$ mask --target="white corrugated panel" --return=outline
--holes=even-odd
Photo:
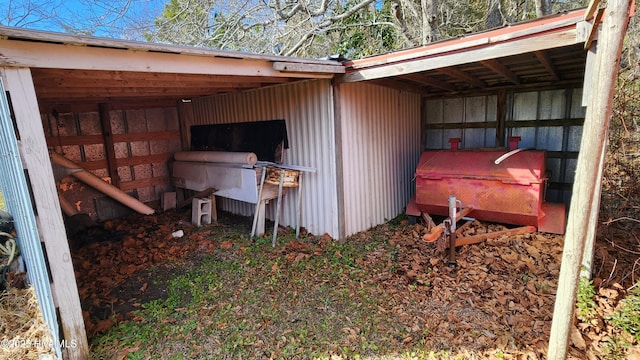
[[[459,128],[448,127],[443,129],[427,129],[423,145],[427,149],[450,149],[449,138],[461,138],[460,148],[475,148],[494,147],[496,143],[496,129],[491,127],[466,127],[462,124],[495,122],[497,117],[497,95],[458,98],[430,99],[425,101],[426,112],[424,121],[429,125],[460,124]]]
[[[314,234],[327,233],[335,238],[339,237],[337,205],[334,117],[332,88],[329,80],[312,80],[249,91],[193,100],[194,114],[194,125],[215,124],[282,119],[286,121],[289,145],[285,155],[285,164],[317,168],[317,173],[307,173],[303,174],[301,225]],[[283,209],[279,224],[294,226],[298,189],[290,189],[283,201]],[[242,215],[253,215],[255,205],[227,199],[219,199],[223,210]],[[275,200],[267,206],[267,217],[273,219],[275,210]]]
[[[34,288],[39,307],[53,339],[53,346],[58,357],[62,359],[62,354],[59,341],[60,336],[57,316],[52,294],[47,265],[43,251],[36,220],[31,203],[31,197],[20,157],[12,120],[10,114],[9,103],[0,77],[0,175],[0,187],[7,202],[7,208],[14,218],[15,227],[19,235],[18,243],[20,252],[24,258],[29,279]]]
[[[507,136],[519,136],[523,138],[519,145],[521,147],[530,147],[538,149],[562,153],[562,157],[547,157],[547,167],[551,174],[551,182],[559,184],[573,184],[577,160],[575,155],[579,150],[582,133],[583,125],[575,125],[565,126],[557,124],[558,120],[584,119],[586,109],[581,105],[582,89],[559,89],[557,90],[533,91],[512,94],[513,100],[512,119],[516,121],[512,124],[517,124],[521,121],[537,121],[536,126],[517,127],[517,125],[507,128]],[[553,188],[548,188],[546,200],[554,202],[565,202],[568,206],[571,193],[571,189]],[[557,121],[547,127],[547,121]]]
[[[341,84],[339,92],[342,152],[342,178],[344,189],[344,227],[345,235],[350,235],[381,223],[396,216],[402,212],[415,189],[413,178],[420,154],[420,97],[414,94],[363,83]]]

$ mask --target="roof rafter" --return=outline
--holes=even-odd
[[[495,59],[488,59],[481,61],[481,64],[486,67],[499,74],[513,83],[517,85],[521,84],[521,81],[517,75],[510,70],[503,64],[499,60]]]

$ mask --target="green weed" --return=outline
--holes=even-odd
[[[595,289],[593,285],[592,281],[587,278],[581,277],[579,281],[577,297],[576,303],[577,311],[576,315],[582,322],[587,322],[596,317],[596,310],[597,306],[594,300],[596,293]]]

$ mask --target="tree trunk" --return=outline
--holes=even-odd
[[[540,17],[551,14],[551,5],[550,0],[535,0],[536,12],[536,17]]]
[[[437,40],[437,0],[421,0],[422,14],[422,23],[423,27],[421,43],[423,45]]]
[[[504,23],[504,19],[501,12],[500,4],[500,0],[487,0],[489,1],[487,18],[486,23],[486,29],[490,29],[502,26]],[[539,1],[541,0],[536,0]]]

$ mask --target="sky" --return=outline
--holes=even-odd
[[[6,26],[14,26],[46,31],[61,32],[79,32],[94,36],[128,38],[132,35],[122,31],[133,24],[138,25],[144,21],[150,22],[161,13],[165,0],[0,0],[0,24]],[[85,32],[79,31],[83,29],[91,29]]]

